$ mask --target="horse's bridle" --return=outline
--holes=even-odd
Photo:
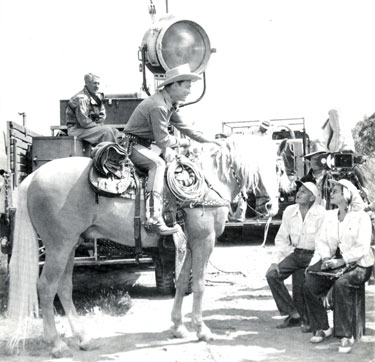
[[[239,179],[233,166],[231,162],[230,165],[230,167],[231,169],[236,182],[239,188],[240,194],[242,198],[246,203],[248,198],[247,196],[248,195],[244,193],[240,183]]]
[[[232,173],[237,184],[240,192],[239,193],[244,201],[245,201],[248,207],[259,216],[262,217],[267,216],[254,209],[249,203],[247,194],[243,192],[243,187],[242,189],[241,184],[236,172],[231,162],[230,165],[229,165],[232,171]],[[266,205],[269,201],[268,199],[258,206],[261,206]]]

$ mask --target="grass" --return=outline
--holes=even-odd
[[[103,287],[99,289],[94,289],[88,292],[81,293],[80,291],[76,290],[73,291],[73,300],[78,313],[81,315],[92,314],[96,314],[99,312],[113,316],[120,316],[126,314],[132,305],[132,302],[128,292],[120,287]],[[63,313],[62,307],[58,301],[55,301],[56,310],[59,314]]]
[[[75,289],[73,291],[73,300],[77,310],[80,315],[93,314],[99,312],[113,316],[118,316],[126,314],[133,304],[127,291],[120,286],[114,287],[102,287],[83,291]],[[8,302],[8,290],[9,284],[7,260],[7,256],[0,253],[0,316],[5,318]],[[57,297],[56,296],[55,304],[56,312],[59,314],[64,314],[63,309]]]

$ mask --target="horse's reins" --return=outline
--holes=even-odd
[[[235,179],[240,191],[240,194],[242,198],[247,204],[247,206],[259,216],[261,217],[265,216],[265,215],[259,212],[251,206],[250,206],[248,202],[248,198],[243,191],[238,177],[232,164],[233,163],[230,163],[230,167],[232,171],[234,178]],[[265,226],[264,237],[263,241],[261,245],[263,247],[265,247],[265,245],[269,229],[270,224],[272,219],[272,216],[268,216],[270,217],[268,218]],[[267,203],[269,201],[265,201],[261,206]]]

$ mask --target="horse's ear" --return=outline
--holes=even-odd
[[[280,156],[285,150],[287,145],[288,139],[284,139],[284,141],[283,139],[279,145],[277,152],[277,155]]]

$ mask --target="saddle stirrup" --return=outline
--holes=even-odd
[[[146,197],[146,217],[145,226],[148,231],[154,232],[160,235],[171,235],[181,230],[177,224],[172,227],[169,227],[166,225],[162,216],[162,210],[163,200],[161,195],[157,192],[151,191]]]

